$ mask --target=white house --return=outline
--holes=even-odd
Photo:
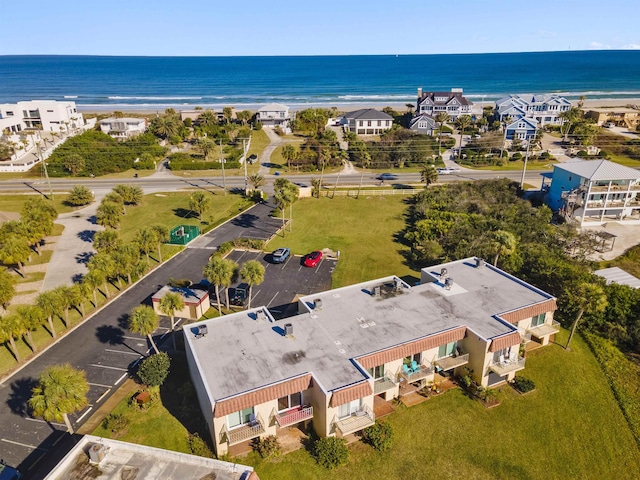
[[[345,113],[340,122],[351,132],[362,135],[376,135],[388,130],[392,127],[393,117],[381,111],[373,109],[361,109],[359,110]]]
[[[147,128],[147,120],[144,118],[136,118],[128,117],[120,118],[110,117],[100,121],[100,127],[101,131],[108,134],[112,137],[120,139],[126,139],[140,134],[145,132]]]
[[[288,129],[290,120],[289,107],[281,104],[272,103],[262,106],[257,113],[256,120],[264,126],[271,127],[279,127],[283,129]]]
[[[578,160],[554,165],[552,180],[547,200],[547,204],[555,211],[560,211],[567,219],[579,222],[580,226],[600,225],[606,222],[615,221],[624,224],[640,224],[640,174],[638,170],[605,160],[594,160],[586,161]]]
[[[472,114],[473,103],[463,96],[463,89],[454,89],[450,92],[423,92],[422,88],[418,88],[418,95],[415,113],[416,116],[424,114],[434,117],[440,113],[445,113],[450,116],[451,121],[455,121],[459,116]]]
[[[9,128],[13,134],[25,129],[34,129],[57,133],[68,133],[83,127],[85,123],[82,114],[77,112],[75,102],[46,100],[19,101],[15,104],[0,104],[0,129]]]
[[[571,103],[563,97],[556,94],[549,95],[512,95],[499,99],[496,103],[496,116],[501,122],[506,118],[516,119],[526,117],[533,119],[541,126],[550,125],[562,125],[562,119],[558,116],[563,112],[568,111],[571,107]]]

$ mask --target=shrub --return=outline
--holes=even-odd
[[[314,455],[318,464],[323,467],[328,469],[332,469],[347,463],[349,453],[348,450],[345,439],[334,437],[325,437],[317,440],[314,444]]]
[[[510,158],[511,162],[512,161],[522,160],[523,156],[522,153],[518,152],[515,152]]]
[[[229,252],[233,249],[234,245],[232,241],[226,241],[228,242],[223,242],[218,248],[217,252],[216,253],[223,255]]]
[[[581,150],[577,152],[577,156],[583,158],[587,157],[589,156],[588,152],[584,150]]]
[[[210,458],[214,458],[214,455],[209,447],[204,440],[200,437],[198,433],[193,434],[188,436],[188,444],[191,454],[203,457]]]
[[[65,200],[65,203],[71,206],[82,206],[87,205],[94,201],[94,196],[93,192],[83,185],[75,185],[72,190]]]
[[[138,376],[143,383],[150,386],[159,386],[163,384],[169,372],[170,363],[170,359],[168,354],[164,352],[160,352],[144,360],[140,365],[138,372]]]
[[[531,380],[526,378],[520,377],[515,377],[512,383],[513,387],[517,390],[522,393],[526,393],[535,389],[535,383]]]
[[[253,443],[253,449],[263,458],[270,458],[278,456],[281,454],[281,447],[277,438],[275,435],[270,435],[262,439],[260,438],[255,439]]]
[[[121,414],[108,414],[104,419],[102,425],[105,429],[111,432],[116,435],[123,432],[127,428],[129,424],[129,419],[125,415]]]
[[[265,241],[261,240],[246,238],[238,238],[233,241],[233,246],[240,248],[248,248],[252,249],[263,250],[265,246]]]
[[[364,442],[370,445],[375,449],[379,451],[386,451],[393,445],[393,430],[390,424],[385,422],[376,422],[375,424],[363,430],[362,436],[363,442]]]

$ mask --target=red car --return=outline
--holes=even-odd
[[[318,251],[314,251],[306,255],[304,259],[303,265],[307,267],[311,267],[312,268],[317,266],[320,262],[322,258],[322,252]]]

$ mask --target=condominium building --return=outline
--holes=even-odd
[[[409,386],[427,385],[444,376],[469,373],[479,385],[492,387],[513,379],[516,372],[525,368],[522,348],[528,341],[546,345],[559,328],[552,318],[556,307],[556,298],[478,259],[469,258],[421,270],[421,284],[412,287],[397,277],[391,276],[299,298],[297,315],[276,322],[266,306],[197,323],[184,329],[187,359],[200,404],[218,455],[228,452],[230,447],[267,435],[278,435],[281,428],[309,421],[319,436],[343,436],[359,431],[375,422],[374,403],[389,401],[398,396]]]
[[[75,102],[47,100],[32,100],[18,102],[14,104],[0,104],[0,131],[8,130],[11,134],[16,134],[25,129],[34,129],[57,133],[67,133],[80,128],[85,124],[82,114],[77,111]]]
[[[600,225],[606,222],[613,221],[625,224],[640,224],[640,172],[632,168],[605,160],[592,160],[586,161],[578,160],[554,165],[551,184],[546,203],[555,211],[559,211],[569,220],[578,222],[580,226],[591,225]]]
[[[455,121],[459,116],[472,114],[473,103],[463,96],[463,90],[454,88],[449,92],[424,92],[422,88],[418,88],[417,102],[416,106],[415,115],[418,116],[424,114],[434,117],[440,113],[446,113],[449,117],[451,121]]]
[[[552,125],[561,125],[563,122],[559,115],[563,112],[568,111],[572,106],[570,102],[563,97],[556,94],[549,95],[510,95],[496,101],[495,110],[496,116],[501,123],[507,118],[513,120],[526,117],[533,119],[539,126]]]

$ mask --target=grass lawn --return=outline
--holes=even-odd
[[[628,156],[610,154],[607,160],[623,165],[634,168],[640,168],[640,161],[627,157]]]
[[[20,213],[24,204],[27,200],[36,196],[41,196],[38,194],[12,194],[4,195],[0,195],[0,212],[13,212]],[[65,204],[64,201],[67,194],[54,194],[53,206],[59,214],[70,212],[75,209]]]
[[[404,213],[407,207],[407,197],[368,196],[364,193],[357,199],[344,197],[300,199],[293,206],[293,233],[286,232],[285,238],[277,236],[268,245],[267,250],[273,250],[287,245],[295,254],[304,254],[327,247],[342,254],[333,275],[332,285],[334,288],[393,274],[400,276],[410,275],[419,278],[419,273],[407,267],[402,253],[408,249],[395,241],[395,235],[404,228]]]
[[[505,165],[501,166],[494,165],[477,167],[470,165],[460,165],[466,168],[477,170],[502,171],[523,171],[524,161],[520,160],[516,161],[507,161]],[[527,166],[527,170],[552,170],[553,165],[551,164],[549,160],[539,162],[533,161],[528,161]]]
[[[600,263],[600,268],[618,267],[635,276],[640,278],[640,246],[636,245],[625,252],[625,254],[612,260],[604,261]]]

